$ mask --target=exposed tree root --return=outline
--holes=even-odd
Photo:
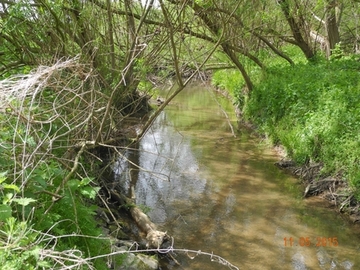
[[[333,205],[334,205],[339,212],[347,214],[352,222],[360,222],[360,202],[356,200],[352,190],[341,174],[325,177],[321,176],[321,170],[323,166],[321,163],[308,164],[303,166],[298,166],[291,160],[282,160],[275,163],[275,165],[284,170],[301,179],[305,186],[304,191],[304,198],[314,196],[320,196],[328,201]]]

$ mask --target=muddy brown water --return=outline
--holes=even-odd
[[[164,231],[174,237],[174,248],[192,250],[218,255],[240,269],[360,269],[360,231],[318,198],[302,199],[302,187],[296,180],[273,165],[280,158],[271,147],[237,123],[231,102],[206,87],[199,85],[194,85],[184,90],[161,114],[141,142],[138,156],[136,161],[141,168],[124,174],[125,165],[117,171],[127,176],[122,178],[123,185],[129,189],[132,184],[136,197],[136,203],[147,209],[149,217]],[[174,255],[181,266],[170,263],[162,265],[162,269],[230,269],[207,255],[186,254],[181,252]]]

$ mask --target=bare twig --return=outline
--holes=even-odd
[[[183,253],[189,257],[190,259],[194,259],[196,257],[201,255],[209,257],[211,262],[215,262],[225,266],[233,270],[239,270],[239,268],[222,257],[213,253],[210,253],[199,250],[184,249],[180,249],[174,248],[174,240],[172,237],[172,243],[169,248],[163,249],[159,248],[155,249],[137,250],[132,250],[130,249],[126,251],[116,251],[106,255],[101,255],[85,259],[85,260],[90,261],[99,258],[109,256],[113,256],[118,254],[131,253],[155,252],[157,252],[163,254],[170,254],[174,252],[179,252]]]

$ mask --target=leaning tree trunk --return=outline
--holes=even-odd
[[[244,67],[239,60],[235,52],[231,48],[231,44],[227,41],[223,41],[221,45],[225,53],[240,71],[245,81],[245,83],[249,93],[251,93],[253,86],[252,82]],[[199,17],[211,31],[215,36],[220,36],[221,34],[221,26],[220,26],[218,21],[213,21],[209,15],[204,11],[202,7],[196,4],[192,4],[192,9],[196,12]]]
[[[282,11],[285,16],[286,20],[287,20],[291,30],[294,38],[298,46],[303,52],[307,59],[311,59],[315,56],[315,52],[311,45],[309,41],[310,39],[310,31],[307,31],[306,27],[306,23],[300,14],[300,18],[294,18],[296,17],[292,14],[296,14],[297,11],[300,12],[296,7],[295,10],[296,11],[292,11],[289,4],[289,0],[277,0],[277,2],[280,6]]]
[[[230,49],[228,45],[224,44],[222,46],[224,51],[229,57],[239,70],[241,73],[245,81],[246,86],[249,94],[252,92],[253,88],[253,84],[243,65],[241,63],[235,53]]]

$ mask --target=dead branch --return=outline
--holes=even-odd
[[[129,211],[132,217],[141,231],[146,235],[146,240],[147,242],[146,247],[151,248],[159,249],[163,243],[165,239],[168,239],[169,237],[166,232],[159,231],[156,226],[145,213],[134,204],[132,200],[114,190],[110,190],[111,198],[116,201],[121,205],[126,205],[129,209]]]

